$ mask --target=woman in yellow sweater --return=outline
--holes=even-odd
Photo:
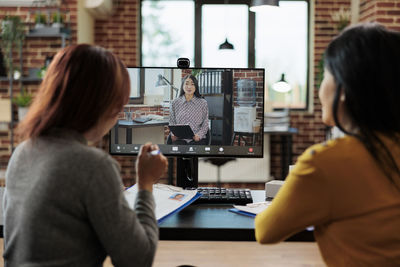
[[[257,241],[261,243],[276,243],[309,226],[315,226],[315,237],[325,262],[330,266],[400,266],[400,67],[400,33],[388,30],[379,24],[369,23],[355,26],[347,29],[331,42],[325,53],[325,75],[318,95],[322,105],[322,119],[324,123],[331,126],[335,125],[346,133],[345,137],[309,147],[299,158],[294,168],[287,177],[286,181],[269,208],[257,216],[255,221]]]

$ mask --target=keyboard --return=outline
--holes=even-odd
[[[206,187],[197,187],[198,192],[202,194],[202,196],[194,202],[195,204],[199,203],[212,204],[228,204],[245,205],[249,203],[254,203],[252,198],[250,189],[236,188],[232,188]]]

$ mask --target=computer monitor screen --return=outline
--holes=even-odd
[[[264,69],[234,68],[190,68],[186,69],[134,67],[128,69],[131,85],[131,99],[138,104],[130,104],[126,106],[117,123],[111,130],[110,141],[110,153],[116,155],[136,155],[139,151],[141,145],[147,142],[158,144],[162,153],[167,156],[188,157],[263,157]]]

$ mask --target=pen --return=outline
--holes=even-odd
[[[153,151],[149,152],[150,155],[155,156],[159,154],[160,154],[160,150],[151,150]]]

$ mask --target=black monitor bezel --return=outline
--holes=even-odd
[[[166,157],[189,158],[264,158],[264,135],[262,131],[261,142],[261,153],[260,155],[230,154],[179,154],[163,153]],[[264,89],[265,87],[265,68],[235,68],[213,67],[192,67],[188,68],[184,68],[186,70],[200,69],[217,70],[251,70],[262,71],[264,79],[263,83]],[[116,153],[111,151],[111,132],[114,127],[112,127],[109,132],[109,154],[115,156],[134,156],[134,157],[138,155],[138,153]],[[126,68],[154,69],[169,69],[173,70],[180,69],[182,70],[183,68],[176,67],[158,67],[140,66],[142,67],[134,66],[127,66]],[[262,114],[264,114],[265,97],[263,97],[262,100]],[[261,130],[264,126],[264,122],[262,118],[261,123]],[[140,146],[143,144],[131,144]],[[166,145],[168,146],[175,146],[177,145]],[[167,144],[156,144],[159,145],[165,145]],[[251,146],[243,146],[246,147],[253,147]],[[265,89],[264,90],[264,96],[265,96]],[[186,146],[185,144],[180,146]],[[202,146],[196,146],[199,147],[204,147]]]

